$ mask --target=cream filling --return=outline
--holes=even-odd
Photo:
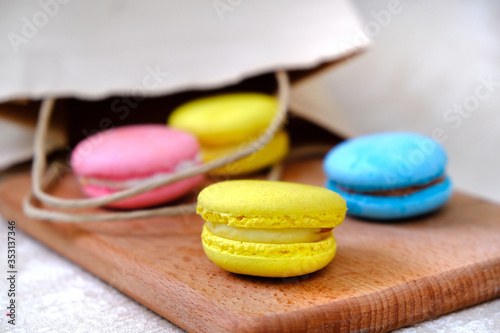
[[[264,228],[260,229],[229,226],[225,224],[206,221],[206,227],[215,235],[224,238],[236,241],[275,244],[282,244],[305,243],[321,241],[331,235],[332,228],[278,228],[274,229],[270,228]]]
[[[194,167],[200,163],[202,159],[200,153],[192,159],[188,160],[184,160],[178,163],[175,167],[173,172],[168,172],[156,173],[150,176],[142,178],[134,178],[118,181],[110,180],[106,180],[98,178],[86,177],[79,177],[78,179],[81,184],[85,185],[89,184],[90,185],[112,189],[120,190],[132,188],[143,185],[153,183],[162,178]]]

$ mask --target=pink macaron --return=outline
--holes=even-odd
[[[170,128],[164,125],[135,125],[116,128],[94,134],[79,143],[72,152],[71,159],[71,166],[81,185],[84,193],[90,197],[99,197],[142,184],[163,175],[168,175],[192,167],[201,163],[198,140],[193,136],[183,131]],[[117,208],[133,209],[157,205],[173,200],[189,192],[203,180],[203,176],[199,175],[170,184],[128,199],[109,204],[106,206]]]

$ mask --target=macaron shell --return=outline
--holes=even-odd
[[[355,194],[346,192],[341,190],[331,181],[327,182],[326,186],[332,190],[338,192],[346,201],[348,209],[347,213],[350,215],[373,219],[389,220],[400,219],[416,216],[436,210],[447,202],[451,196],[452,192],[452,182],[447,176],[444,181],[423,190],[418,191],[410,195],[400,196],[372,196],[364,194]]]
[[[208,97],[195,100],[182,105],[172,112],[168,120],[168,124],[173,127],[185,130],[197,136],[203,146],[223,146],[233,144],[237,144],[245,140],[249,137],[255,137],[262,133],[269,124],[277,111],[278,105],[276,98],[269,95],[257,93],[234,93]]]
[[[107,182],[119,183],[125,181],[141,182],[159,174],[172,174],[181,169],[199,164],[199,146],[196,138],[191,134],[162,125],[151,124],[153,125],[137,125],[120,127],[98,133],[89,137],[78,144],[72,152],[71,161],[73,171],[80,180],[83,192],[90,197],[100,197],[115,193],[118,189],[108,188]],[[131,209],[157,205],[175,199],[187,193],[202,181],[203,176],[197,176],[138,195],[138,196],[106,205],[110,207]]]
[[[205,178],[201,175],[182,180],[174,183],[127,199],[105,205],[108,207],[124,209],[133,209],[154,206],[167,202],[180,197],[186,194],[199,184]],[[116,190],[112,190],[104,187],[88,185],[82,185],[82,189],[85,194],[90,197],[102,197],[116,192]]]
[[[95,178],[111,180],[122,180],[134,178],[144,178],[160,172],[167,173],[174,172],[177,165],[183,161],[189,160],[194,161],[199,153],[199,145],[194,135],[162,125],[151,124],[149,125],[137,125],[120,127],[98,133],[87,138],[79,143],[72,152],[71,165],[74,172],[77,176],[87,178]]]
[[[227,224],[233,226],[255,228],[330,228],[339,225],[345,217],[346,207],[345,200],[338,194],[325,188],[309,185],[277,181],[249,180],[234,180],[213,184],[203,189],[198,196],[197,211],[204,219],[213,222]]]
[[[289,138],[287,133],[283,131],[279,131],[269,143],[257,152],[242,159],[211,171],[210,174],[217,175],[242,175],[251,173],[277,163],[285,157],[289,150]],[[202,152],[203,160],[207,162],[225,156],[229,155],[239,150],[249,144],[248,142],[228,147],[216,148],[212,147],[202,148]]]
[[[306,274],[319,270],[326,266],[335,256],[337,245],[333,235],[322,241],[311,243],[281,244],[270,244],[234,241],[213,235],[205,226],[202,233],[202,242],[203,248],[208,258],[221,268],[227,271],[240,274],[268,277],[288,277]]]
[[[324,162],[324,170],[329,179],[346,188],[361,191],[379,190],[397,188],[426,183],[444,174],[447,161],[446,152],[440,144],[427,137],[414,133],[397,132],[393,133],[384,133],[365,136],[348,140],[334,147],[326,156]]]

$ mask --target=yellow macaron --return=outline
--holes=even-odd
[[[284,131],[279,131],[268,144],[256,152],[244,158],[219,168],[213,170],[209,173],[216,175],[236,175],[247,174],[267,167],[283,159],[287,154],[289,150],[289,139],[288,134]],[[251,142],[244,142],[238,145],[215,147],[202,147],[201,152],[203,160],[207,162],[234,153]]]
[[[346,211],[346,202],[336,193],[321,187],[285,182],[250,180],[233,180],[214,184],[201,191],[198,197],[197,212],[206,221],[202,234],[203,248],[208,258],[224,270],[235,273],[267,277],[288,277],[302,275],[316,271],[326,266],[333,258],[336,252],[336,243],[331,229],[343,222]]]
[[[245,146],[250,144],[262,134],[270,123],[277,111],[278,103],[275,97],[260,93],[231,93],[202,98],[183,104],[172,112],[168,120],[169,126],[187,131],[195,135],[200,142],[203,160],[207,162],[231,154]],[[277,133],[270,143],[255,153],[243,159],[213,171],[212,174],[223,174],[238,175],[250,173],[272,165],[285,157],[289,150],[289,138],[286,132],[282,131]]]

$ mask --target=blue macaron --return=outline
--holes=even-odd
[[[400,219],[420,215],[437,209],[448,201],[452,193],[452,184],[445,172],[447,161],[447,156],[443,147],[437,142],[428,137],[414,133],[398,132],[391,132],[364,136],[344,141],[336,146],[326,155],[323,166],[328,179],[326,185],[330,189],[340,194],[347,202],[348,214],[371,219]]]

